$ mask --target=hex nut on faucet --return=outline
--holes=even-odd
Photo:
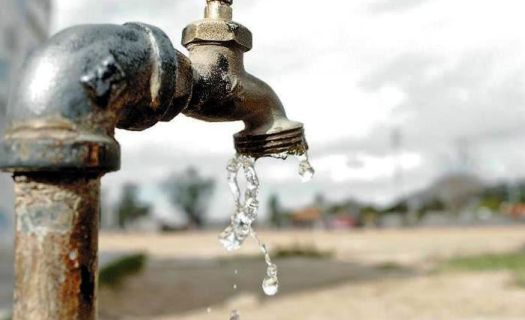
[[[252,49],[252,34],[250,30],[238,23],[230,21],[208,19],[204,19],[193,23],[184,30],[182,40],[182,44],[186,47],[194,43],[215,41],[220,42],[233,42],[246,52]]]

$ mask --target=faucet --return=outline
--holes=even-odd
[[[243,55],[252,48],[252,34],[247,28],[232,20],[232,0],[207,0],[204,18],[187,26],[183,32],[182,43],[189,51],[188,57],[175,49],[167,35],[156,27],[141,23],[127,23],[123,25],[83,25],[70,28],[58,33],[28,57],[10,95],[8,110],[8,125],[4,139],[0,144],[0,169],[14,174],[16,200],[16,268],[14,319],[96,319],[96,278],[98,262],[98,226],[100,210],[100,180],[103,175],[120,168],[120,147],[114,136],[115,128],[142,131],[161,121],[170,121],[180,113],[209,122],[244,121],[245,129],[233,136],[236,152],[254,158],[304,154],[308,148],[301,123],[288,120],[281,101],[271,87],[246,71],[243,62]]]
[[[242,120],[246,128],[234,136],[236,152],[257,158],[267,156],[282,154],[304,154],[307,148],[302,124],[288,120],[282,103],[272,88],[261,80],[245,71],[243,58],[244,53],[252,49],[252,34],[246,27],[232,20],[232,0],[223,1],[208,0],[204,19],[193,23],[186,27],[183,33],[182,43],[188,50],[194,73],[194,90],[189,106],[183,111],[184,115],[207,121],[233,121]]]

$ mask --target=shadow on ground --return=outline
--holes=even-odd
[[[99,295],[100,319],[146,318],[156,316],[180,314],[225,303],[240,294],[255,296],[262,301],[266,299],[277,299],[281,296],[312,290],[318,290],[350,282],[379,281],[389,278],[409,277],[416,275],[415,271],[392,264],[376,266],[366,266],[355,263],[342,262],[331,259],[288,258],[275,261],[279,267],[280,284],[281,288],[278,297],[266,298],[262,292],[260,285],[265,273],[265,265],[261,259],[249,258],[239,258],[224,260],[150,260],[146,269],[140,274],[128,279],[118,288],[102,288]],[[233,289],[233,284],[237,284],[237,290]]]

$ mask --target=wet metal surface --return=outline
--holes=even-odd
[[[194,90],[190,104],[184,112],[188,116],[207,121],[235,121],[242,120],[245,124],[245,130],[235,135],[235,145],[237,152],[257,158],[267,156],[271,156],[277,153],[302,154],[308,149],[301,123],[288,120],[283,106],[278,96],[268,84],[247,72],[244,67],[244,53],[252,49],[252,34],[247,28],[238,23],[232,21],[232,1],[208,1],[205,18],[191,24],[184,29],[182,44],[188,48],[195,73],[194,78]]]

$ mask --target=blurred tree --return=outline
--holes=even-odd
[[[118,224],[120,228],[124,228],[130,223],[142,217],[148,216],[150,212],[150,206],[142,203],[138,198],[138,188],[136,184],[128,183],[124,185],[122,193],[121,198],[118,205]]]
[[[268,207],[270,212],[270,219],[271,225],[275,227],[280,228],[283,226],[283,216],[278,195],[274,194],[272,194],[269,199],[268,203]]]
[[[167,179],[163,184],[172,204],[180,208],[186,213],[190,226],[199,228],[204,225],[204,215],[208,206],[214,191],[215,183],[213,179],[200,177],[197,170],[194,168],[189,168],[181,174],[176,174]]]
[[[361,207],[360,213],[358,217],[358,226],[363,227],[375,227],[378,225],[379,221],[379,212],[375,207],[371,206],[366,206],[362,208]]]

